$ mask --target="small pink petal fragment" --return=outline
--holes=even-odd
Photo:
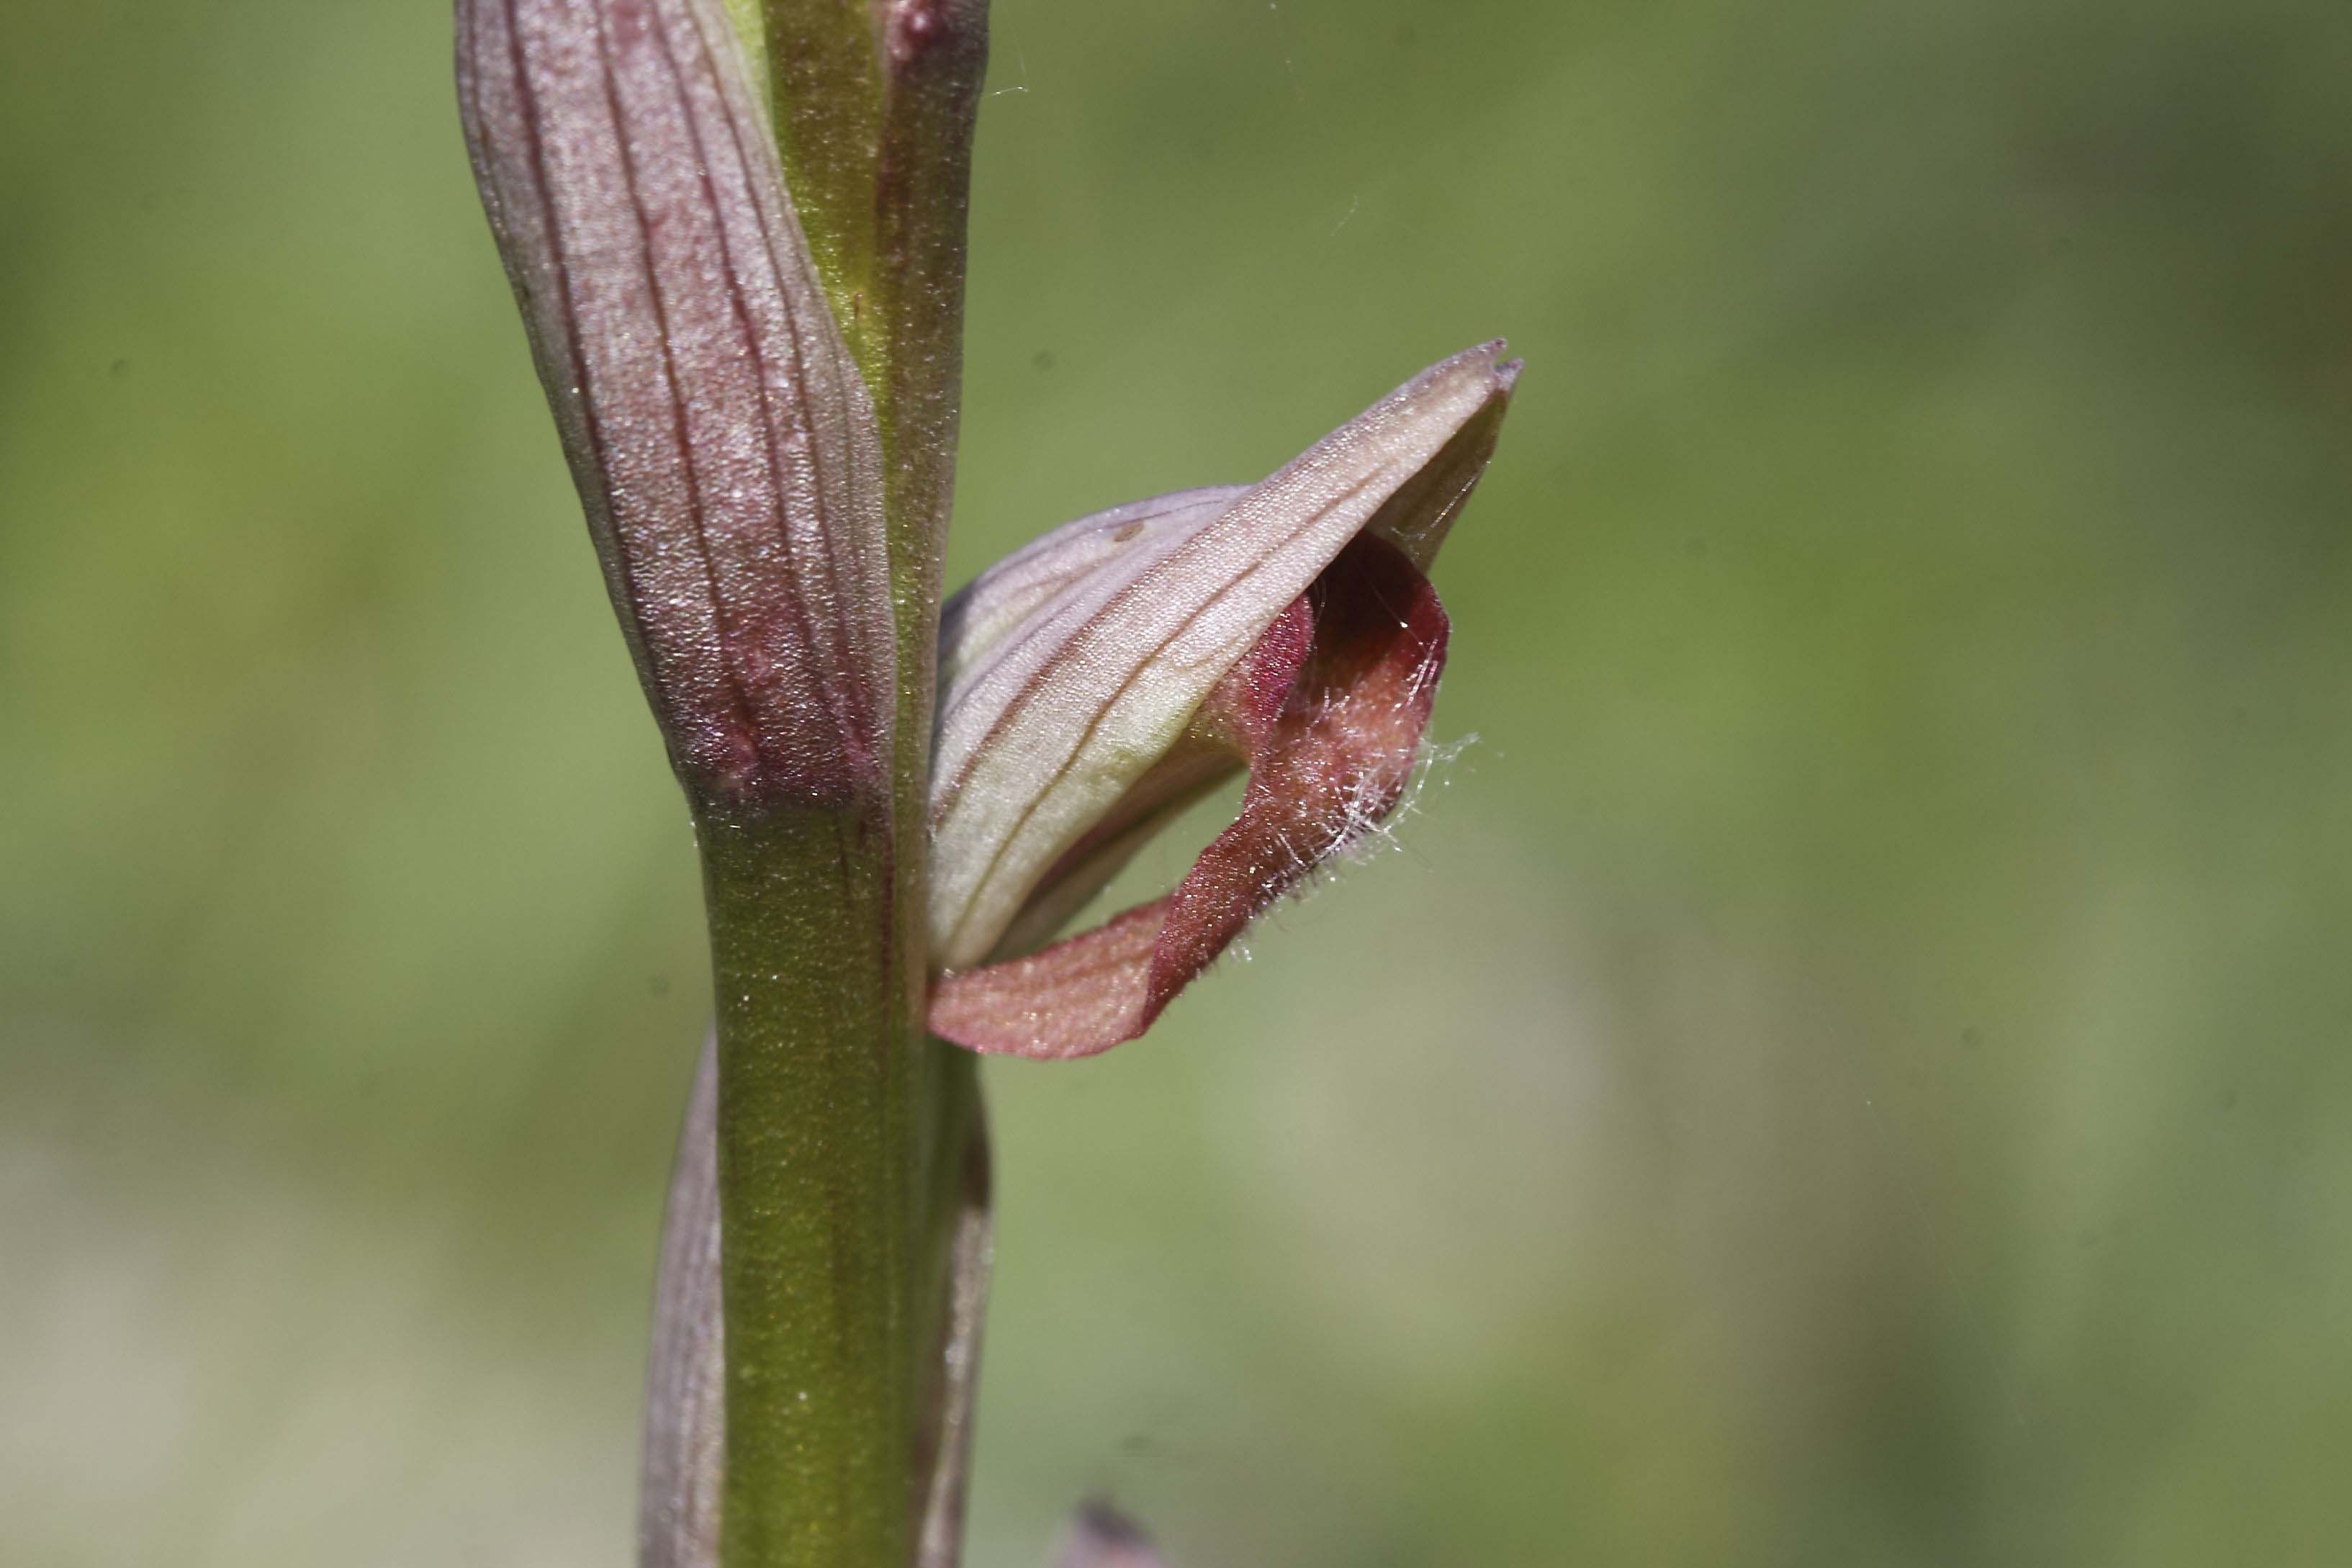
[[[1433,588],[1398,548],[1368,533],[1354,540],[1213,691],[1202,717],[1245,759],[1250,773],[1240,813],[1169,897],[1126,910],[1099,927],[1019,959],[942,976],[933,988],[929,1022],[933,1034],[979,1051],[1054,1060],[1092,1055],[1135,1037],[1262,912],[1390,814],[1406,791],[1444,659],[1448,625]]]
[[[1166,1561],[1141,1529],[1105,1503],[1090,1502],[1082,1507],[1072,1521],[1052,1568],[1167,1568]]]

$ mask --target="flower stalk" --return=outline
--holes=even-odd
[[[989,1159],[973,1052],[1080,1057],[1138,1037],[1250,921],[1386,816],[1402,793],[1428,720],[1449,626],[1425,573],[1490,456],[1518,368],[1492,342],[1433,365],[1257,484],[1182,492],[1066,524],[981,576],[942,611],[940,574],[954,484],[970,153],[986,50],[985,0],[456,0],[459,99],[475,171],[622,628],[690,811],[704,872],[717,1018],[698,1074],[665,1225],[648,1393],[640,1551],[643,1568],[955,1568],[989,1250]],[[1060,941],[1059,929],[1182,805],[1238,768],[1250,773],[1241,815],[1171,894]],[[1131,1529],[1088,1514],[1066,1543],[1071,1563],[1156,1563]]]
[[[887,368],[921,332],[841,309],[842,272],[819,270],[780,166],[764,85],[751,76],[746,41],[713,0],[458,0],[458,80],[470,151],[613,596],[693,816],[703,859],[717,998],[716,1176],[725,1323],[723,1395],[705,1415],[724,1425],[721,1554],[730,1568],[894,1568],[909,1561],[927,1503],[952,1247],[979,1111],[971,1065],[921,1027],[927,967],[921,852],[938,552],[952,440],[952,382],[910,419],[891,402],[893,483],[873,390],[902,387]],[[862,262],[899,297],[961,300],[961,205],[953,237],[905,254],[868,245]],[[821,189],[820,232],[837,237],[850,194],[840,180]],[[796,60],[814,31],[803,27],[766,56]],[[781,22],[815,24],[817,7],[776,7]],[[918,270],[952,262],[947,283]]]

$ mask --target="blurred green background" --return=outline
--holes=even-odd
[[[1142,1043],[1075,1067],[991,1066],[1003,1199],[974,1511],[974,1568],[1032,1565],[1067,1505],[1091,1489],[1139,1511],[1187,1568],[1551,1568],[1551,1564],[2323,1564],[2352,1547],[2352,12],[2320,4],[1542,4],[1515,0],[1000,0],[976,189],[965,444],[953,578],[1066,516],[1161,489],[1256,476],[1431,359],[1501,331],[1529,362],[1499,459],[1439,574],[1457,632],[1437,733],[1455,742],[1389,852],[1273,921]],[[688,827],[626,665],[463,160],[441,4],[96,1],[8,7],[0,57],[0,1563],[616,1565],[629,1562],[638,1386],[658,1196],[708,989]]]

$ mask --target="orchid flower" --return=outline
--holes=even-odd
[[[987,1244],[987,1154],[970,1052],[1079,1058],[1138,1037],[1253,920],[1391,814],[1409,784],[1445,657],[1449,624],[1426,574],[1491,455],[1518,367],[1490,342],[1425,369],[1258,483],[1196,489],[1114,508],[1050,531],[940,604],[940,562],[952,486],[969,148],[984,56],[984,0],[457,0],[458,92],[473,164],[616,612],[695,822],[709,892],[718,1024],[696,1085],[666,1222],[649,1393],[641,1559],[647,1565],[820,1568],[956,1562]],[[1171,892],[1071,937],[1058,932],[1155,831],[1239,769],[1248,773],[1239,813]],[[1139,1537],[1094,1520],[1073,1533],[1069,1562],[1150,1562]]]
[[[976,1049],[1055,1058],[1093,1054],[1136,1037],[1255,916],[1391,811],[1409,783],[1445,657],[1448,622],[1423,574],[1484,468],[1518,367],[1491,342],[1431,366],[1255,486],[1198,489],[1116,508],[1060,527],[984,573],[944,607],[931,809],[933,867],[929,914],[933,957],[950,970],[931,990],[929,1024],[936,1034]],[[1085,933],[1032,952],[1160,826],[1241,765],[1250,775],[1240,815],[1172,892]]]

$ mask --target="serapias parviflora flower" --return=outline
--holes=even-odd
[[[924,982],[910,956],[929,934],[932,1032],[979,1050],[1072,1058],[1132,1039],[1257,915],[1394,808],[1425,730],[1449,628],[1425,573],[1490,456],[1518,368],[1491,343],[1435,364],[1259,484],[1180,493],[1069,523],[989,571],[941,611],[928,841],[908,843],[924,800],[919,712],[954,440],[966,155],[984,54],[985,0],[888,0],[799,8],[740,0],[457,0],[458,88],[471,159],[617,612],[670,757],[703,827],[822,820],[839,846],[841,907],[876,910],[869,971]],[[753,1396],[739,1432],[785,1431],[777,1381],[732,1380],[721,1316],[718,1129],[730,1126],[730,1258],[793,1240],[777,1192],[836,1197],[830,1270],[739,1267],[772,1348],[799,1334],[843,1364],[832,1284],[903,1244],[898,1223],[868,1224],[876,1173],[917,1171],[946,1136],[810,1096],[807,1117],[847,1140],[781,1138],[719,1082],[707,1052],[666,1242],[649,1404],[644,1563],[704,1568],[716,1558],[728,1399]],[[971,1357],[986,1278],[985,1182],[962,1176],[921,1215],[950,1291],[913,1462],[924,1568],[956,1560]],[[891,984],[847,993],[812,963],[740,965],[764,991],[847,1011],[802,1030],[806,1011],[739,1012],[728,1060],[763,1070],[813,1043],[866,1068],[894,1051],[935,1087],[946,1081]],[[1250,773],[1240,813],[1171,894],[1058,942],[1055,933],[1172,815],[1239,767]],[[814,144],[795,143],[805,207],[834,251],[872,260],[872,279],[814,263],[751,51],[776,58]],[[752,1446],[744,1487],[835,1486],[844,1430],[828,1428],[823,1464],[793,1468],[801,1448]],[[1103,1527],[1073,1537],[1073,1565],[1151,1563],[1132,1533]],[[768,960],[820,952],[786,920],[787,948],[730,903],[731,928]],[[887,1389],[887,1336],[871,1336],[838,1386]],[[857,342],[882,368],[869,386],[833,311],[867,311]],[[897,1439],[886,1397],[856,1437],[868,1458]],[[786,910],[812,877],[745,878]],[[887,1476],[860,1521],[898,1514],[897,1481]],[[928,865],[929,910],[893,901]],[[844,1510],[799,1523],[862,1530]],[[977,1097],[966,1097],[964,1132],[978,1152]]]
[[[1060,527],[991,567],[942,612],[940,719],[932,799],[935,953],[994,959],[940,974],[929,997],[931,1030],[974,1049],[1046,1058],[1083,1057],[1135,1037],[1255,917],[1391,810],[1408,783],[1444,661],[1449,625],[1424,573],[1489,458],[1518,366],[1490,342],[1430,367],[1259,485],[1202,489],[1116,508]],[[711,1561],[723,1410],[713,1395],[723,1361],[711,1122],[712,1060],[706,1052],[670,1205],[647,1442],[647,1564],[702,1568]],[[1171,893],[1063,942],[1038,946],[1182,806],[1244,764],[1250,774],[1240,814]],[[1083,1516],[1066,1547],[1070,1563],[1155,1563],[1141,1539]]]
[[[1059,528],[991,569],[942,608],[929,844],[934,1033],[982,1051],[1072,1058],[1131,1039],[1260,912],[1391,809],[1405,785],[1445,653],[1447,621],[1423,575],[1486,462],[1518,368],[1492,342],[1434,364],[1256,485],[1191,491],[1118,508]],[[872,399],[824,300],[735,32],[714,0],[458,0],[458,87],[475,167],[613,595],[677,771],[696,797],[720,806],[887,797],[898,658],[890,605],[881,452]],[[1171,895],[1052,946],[1040,946],[1169,818],[1240,766],[1251,773],[1241,813]]]
[[[1424,574],[1489,458],[1518,367],[1490,342],[1430,367],[1259,485],[1202,489],[1116,508],[1060,527],[991,567],[942,612],[940,716],[932,795],[934,953],[994,959],[940,974],[929,1003],[931,1030],[974,1049],[1045,1058],[1084,1057],[1132,1038],[1258,914],[1391,812],[1408,783],[1444,659],[1449,624]],[[648,1568],[706,1568],[715,1558],[722,1361],[711,1058],[705,1053],[666,1227],[645,1510]],[[1154,832],[1239,766],[1250,770],[1241,812],[1171,893],[1063,942],[1043,944]],[[1144,1568],[1160,1561],[1141,1537],[1104,1515],[1082,1514],[1064,1546],[1065,1564]]]
[[[1134,1037],[1261,912],[1391,812],[1407,786],[1445,657],[1448,622],[1424,574],[1489,458],[1518,367],[1495,342],[1427,369],[1257,485],[1189,491],[1118,508],[1061,527],[986,572],[944,607],[932,794],[931,936],[939,965],[929,1014],[932,1032],[979,1050],[1056,1058],[1089,1055]],[[1036,949],[1159,828],[1240,766],[1250,772],[1240,813],[1170,895],[1121,913],[1096,930]]]

